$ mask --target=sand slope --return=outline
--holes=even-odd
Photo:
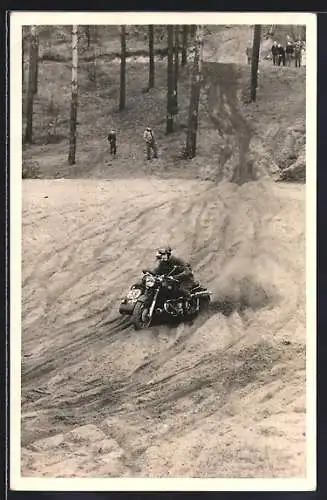
[[[304,186],[255,182],[240,187],[224,182],[219,185],[194,181],[148,179],[139,180],[94,181],[90,180],[32,180],[23,182],[22,437],[22,474],[38,476],[82,476],[277,477],[305,476],[305,285],[304,262]],[[163,326],[136,333],[117,313],[119,299],[144,267],[151,263],[156,246],[169,240],[177,254],[188,256],[199,278],[214,292],[214,303],[208,314],[197,319],[193,325],[181,325],[176,329]]]

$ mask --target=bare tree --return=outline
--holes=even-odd
[[[176,25],[174,31],[175,40],[174,47],[174,81],[173,102],[173,113],[176,114],[178,113],[178,90],[179,68],[179,25]]]
[[[70,119],[70,126],[69,149],[68,162],[71,166],[76,163],[76,137],[77,119],[78,97],[78,26],[73,24],[72,31],[72,94],[71,98]]]
[[[197,26],[195,25],[190,25],[189,27],[190,35],[193,39],[196,35]]]
[[[119,109],[121,112],[124,108],[125,110],[126,94],[126,27],[125,25],[121,25],[120,31],[121,45],[121,54],[120,77],[120,94]]]
[[[148,32],[149,52],[149,76],[148,89],[154,88],[155,80],[155,73],[154,52],[154,26],[149,24],[148,28]]]
[[[26,126],[24,136],[24,143],[32,143],[33,129],[33,113],[35,90],[35,84],[37,77],[37,63],[38,51],[37,30],[36,26],[32,25],[30,29],[29,52],[28,80],[27,96],[26,107]]]
[[[167,25],[168,49],[167,75],[167,105],[166,128],[166,134],[172,133],[174,129],[173,116],[174,112],[174,64],[173,57],[174,53],[173,40],[173,34],[174,30],[173,25]]]
[[[187,25],[183,25],[182,40],[182,50],[181,65],[184,66],[187,64],[187,54],[188,38],[188,34],[189,26]]]
[[[87,42],[87,47],[89,50],[91,43],[91,27],[90,25],[86,25],[85,28],[85,34]]]
[[[23,28],[22,29],[22,87],[24,90],[25,76],[25,40]]]
[[[87,67],[88,79],[95,84],[97,76],[97,52],[96,47],[98,34],[96,25],[90,25],[85,27],[85,33],[87,41],[86,58],[88,62]]]
[[[35,42],[34,40],[35,48],[35,64],[34,79],[33,86],[34,94],[37,94],[38,90],[38,77],[39,63],[38,65],[39,59],[39,39],[37,30],[36,28],[35,37]]]
[[[198,129],[198,113],[201,87],[202,67],[202,49],[203,41],[202,26],[196,26],[195,36],[196,38],[195,45],[194,58],[192,76],[192,83],[189,110],[188,123],[188,127],[186,145],[184,153],[185,157],[192,158],[196,156],[197,129]]]
[[[261,25],[254,25],[253,48],[252,56],[251,75],[251,101],[256,102],[256,93],[258,81],[258,75],[259,57],[260,51],[261,29]]]

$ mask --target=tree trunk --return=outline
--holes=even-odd
[[[25,75],[25,48],[23,28],[22,31],[22,91],[24,91]]]
[[[39,66],[38,62],[39,58],[39,41],[38,34],[36,31],[35,38],[35,66],[34,79],[33,86],[34,94],[36,95],[38,91],[38,72]]]
[[[148,29],[149,49],[149,76],[148,89],[154,88],[155,80],[155,73],[154,52],[154,27],[153,25],[149,25]]]
[[[97,46],[96,42],[97,38],[97,27],[92,25],[86,27],[87,45],[86,53],[87,59],[87,69],[88,77],[89,81],[95,84],[97,79]]]
[[[252,56],[251,77],[251,101],[256,102],[256,94],[258,79],[258,75],[259,57],[260,49],[261,29],[261,25],[254,25],[253,48]]]
[[[37,55],[38,51],[37,46],[37,30],[35,25],[31,26],[29,46],[29,56],[28,79],[27,99],[26,108],[26,125],[24,137],[24,143],[32,143],[33,129],[33,110],[35,90],[35,85],[37,68]]]
[[[119,109],[121,112],[124,108],[125,110],[126,90],[126,29],[125,25],[121,25],[121,54],[120,77],[120,96]]]
[[[188,126],[186,146],[184,154],[186,158],[192,158],[196,156],[196,145],[198,122],[198,112],[200,96],[202,64],[202,27],[198,26],[197,25],[195,34],[196,38],[193,67],[192,76],[192,81],[190,101],[189,109]]]
[[[168,51],[167,74],[167,106],[166,129],[166,134],[172,133],[174,128],[173,119],[174,97],[174,65],[173,56],[174,52],[173,41],[173,26],[168,24],[167,28],[168,44]]]
[[[72,94],[71,98],[70,121],[70,128],[69,149],[68,162],[70,166],[76,163],[76,138],[77,118],[78,96],[78,76],[77,72],[78,66],[78,26],[73,24],[72,35]]]
[[[177,115],[178,111],[178,89],[179,67],[179,27],[180,26],[176,25],[174,31],[175,38],[174,49],[174,81],[173,102],[173,114]]]
[[[91,38],[90,27],[88,24],[85,28],[85,33],[87,41],[87,49],[89,49],[91,44]]]
[[[193,39],[196,35],[197,26],[195,25],[190,25],[189,30],[190,28],[190,35]]]
[[[187,55],[188,37],[188,32],[189,26],[187,25],[183,25],[182,44],[182,52],[181,65],[184,66],[187,64]]]

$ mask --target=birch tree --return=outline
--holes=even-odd
[[[196,26],[195,31],[195,43],[194,58],[192,74],[192,79],[190,101],[189,108],[188,125],[186,145],[184,153],[186,158],[192,158],[196,156],[197,137],[198,121],[198,113],[201,87],[202,65],[202,47],[203,43],[202,26]]]
[[[179,27],[177,24],[174,29],[174,36],[175,40],[174,41],[174,80],[173,101],[173,113],[176,114],[178,113],[178,90],[179,68]]]
[[[172,24],[167,26],[168,48],[167,75],[167,103],[166,126],[166,134],[172,133],[174,129],[173,117],[174,111],[174,64],[173,57],[174,53],[173,40],[173,33],[174,33]]]
[[[119,109],[121,112],[124,108],[125,110],[126,96],[126,27],[125,25],[121,25],[120,29],[121,47],[121,53],[120,76],[120,94]]]
[[[33,135],[33,113],[35,90],[35,86],[37,78],[37,68],[38,48],[38,44],[37,27],[33,24],[30,29],[29,50],[28,78],[28,83],[26,105],[26,124],[24,136],[24,143],[32,143]]]
[[[71,89],[72,93],[71,97],[70,120],[69,152],[68,158],[68,162],[71,166],[76,163],[76,137],[77,119],[78,97],[78,26],[73,24],[72,31],[72,78]]]

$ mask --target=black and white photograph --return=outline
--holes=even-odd
[[[315,426],[316,286],[315,248],[316,142],[316,18],[314,14],[288,13],[170,13],[16,12],[10,18],[11,224],[11,326],[10,451],[12,488],[30,490],[156,490],[315,489],[316,480]]]

